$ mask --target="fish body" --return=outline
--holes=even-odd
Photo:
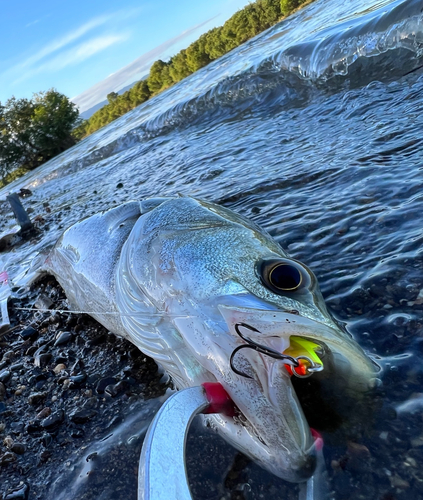
[[[290,353],[301,351],[303,345],[321,346],[323,353],[304,355],[303,359],[323,360],[323,373],[331,372],[344,382],[345,392],[360,393],[367,391],[374,374],[372,363],[353,339],[336,324],[327,311],[314,274],[304,265],[288,256],[268,234],[254,223],[230,210],[212,203],[188,197],[177,197],[131,202],[85,219],[66,230],[47,259],[45,270],[54,275],[62,286],[73,308],[90,314],[112,332],[128,339],[143,352],[156,360],[171,376],[177,389],[213,382],[221,382],[239,410],[238,416],[204,415],[205,423],[237,448],[275,475],[292,482],[305,481],[312,475],[315,465],[315,452],[313,438],[292,385],[287,365],[298,362]]]

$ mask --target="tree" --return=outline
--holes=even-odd
[[[107,99],[109,103],[111,103],[115,101],[118,97],[119,94],[115,92],[109,92],[111,93],[107,94]]]
[[[14,168],[22,167],[32,170],[76,143],[71,133],[74,127],[79,122],[79,113],[75,105],[64,95],[51,88],[46,92],[35,93],[32,99],[17,99],[12,96],[3,106],[0,102],[0,172],[3,176]]]

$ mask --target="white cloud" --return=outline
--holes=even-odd
[[[15,81],[16,83],[29,77],[37,73],[48,72],[56,72],[68,66],[77,64],[83,61],[114,44],[127,40],[129,34],[122,34],[120,35],[107,35],[95,37],[65,51],[61,52],[46,62],[38,65],[28,72],[21,78]]]
[[[147,72],[153,62],[169,49],[177,43],[192,34],[198,29],[215,18],[214,17],[192,27],[139,57],[126,66],[111,74],[105,79],[99,82],[87,90],[71,99],[79,108],[80,112],[87,110],[104,99],[109,92],[118,90],[125,86],[125,84],[131,83],[140,78],[142,74]]]
[[[38,19],[36,20],[35,20],[25,25],[26,29],[27,28],[38,23],[39,22],[41,21]]]

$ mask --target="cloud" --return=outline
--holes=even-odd
[[[35,20],[25,25],[26,29],[27,28],[36,24],[41,21],[39,20],[41,19],[36,19],[38,20]]]
[[[65,51],[61,52],[46,62],[38,65],[26,71],[24,75],[14,81],[15,84],[27,79],[37,73],[50,72],[58,71],[68,66],[77,64],[114,44],[127,40],[128,36],[127,34],[122,34],[120,35],[107,35],[95,37]]]
[[[143,72],[147,72],[153,62],[159,58],[163,53],[178,42],[192,34],[196,30],[213,20],[216,16],[192,27],[148,52],[142,55],[126,66],[108,76],[108,77],[72,99],[78,106],[81,113],[89,109],[98,103],[104,100],[109,92],[119,90],[127,84],[132,82],[141,77]]]
[[[101,25],[105,24],[111,17],[110,15],[103,15],[95,18],[84,24],[78,28],[51,42],[21,63],[11,69],[23,69],[33,65],[44,58],[59,50],[80,38],[88,32]]]

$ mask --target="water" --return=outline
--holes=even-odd
[[[25,286],[28,268],[38,262],[64,229],[81,218],[129,200],[181,192],[223,204],[251,218],[267,229],[292,256],[308,264],[316,273],[328,305],[368,352],[383,358],[382,386],[378,393],[379,408],[370,429],[358,439],[365,448],[357,449],[353,433],[344,437],[344,444],[326,436],[325,457],[334,498],[398,499],[423,498],[423,445],[421,400],[423,369],[419,361],[423,348],[423,149],[423,71],[417,67],[423,64],[423,18],[421,1],[349,1],[319,0],[91,136],[42,167],[0,191],[0,199],[24,186],[34,193],[23,201],[40,219],[41,236],[0,255],[15,285]],[[244,470],[246,487],[233,498],[286,498],[299,490],[269,476],[251,464]],[[223,472],[193,470],[194,490],[205,498],[221,498]],[[13,222],[6,203],[1,204],[0,234],[13,232]],[[217,445],[207,437],[201,437],[210,449]],[[195,463],[196,446],[191,451]]]

